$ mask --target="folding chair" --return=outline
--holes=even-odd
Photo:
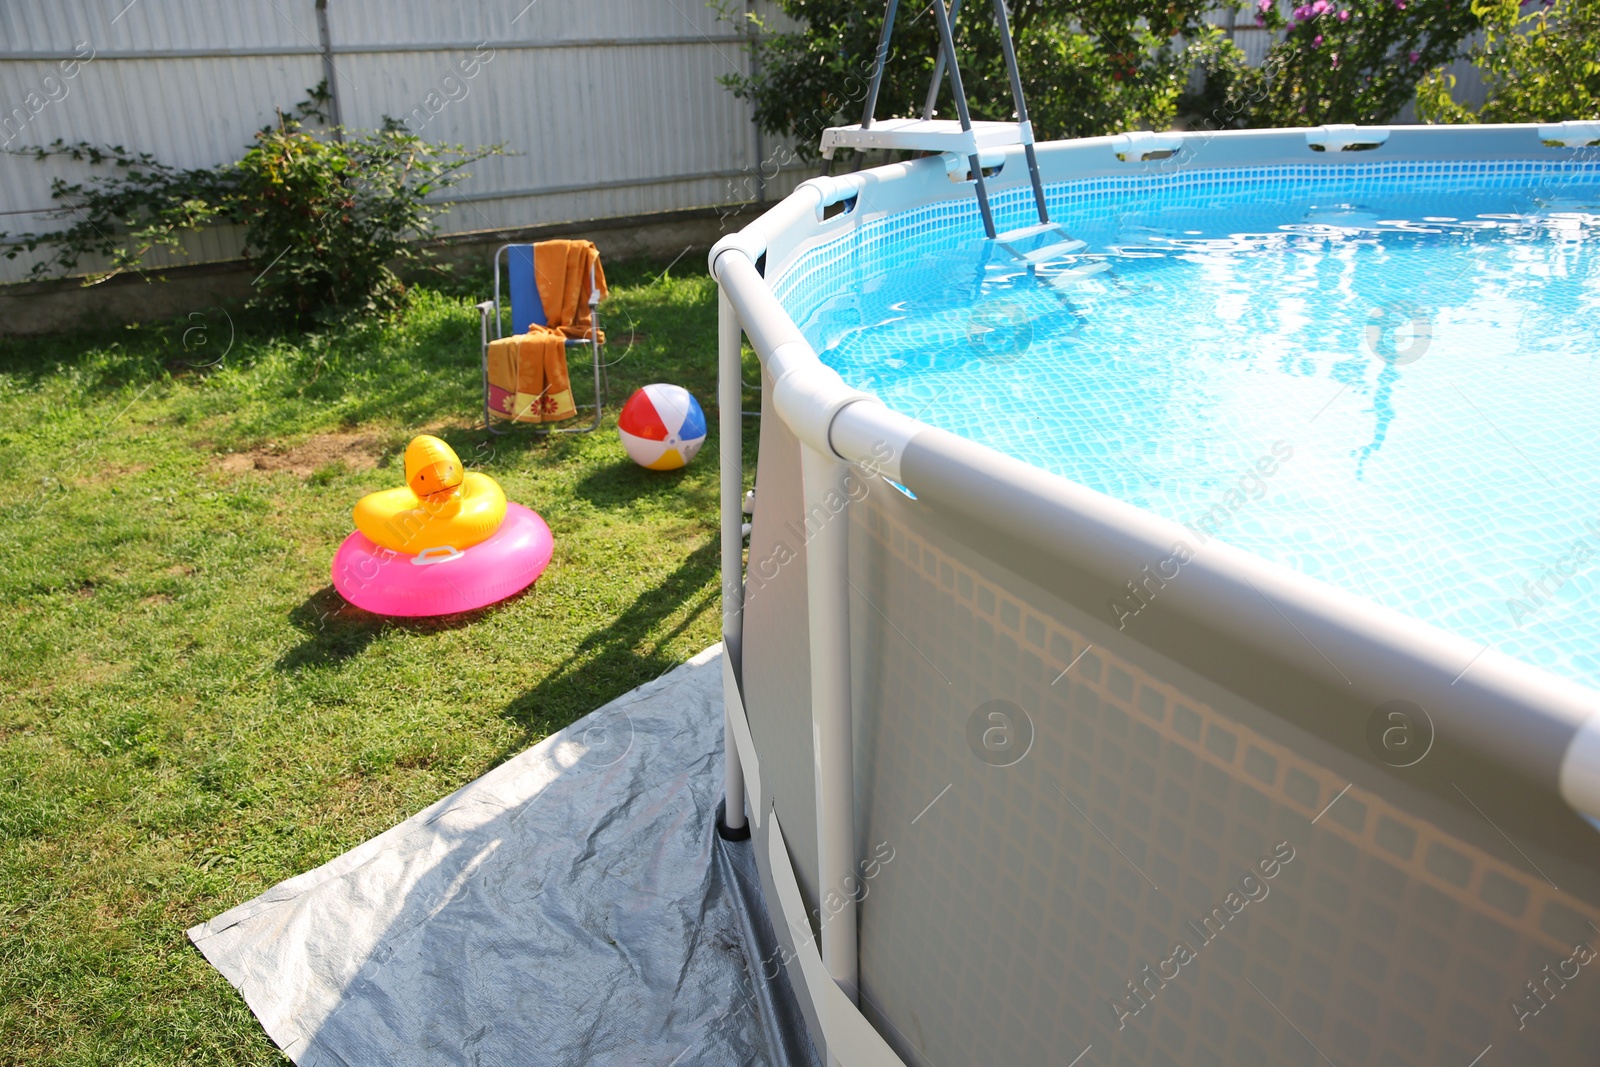
[[[494,428],[489,389],[488,358],[490,337],[489,324],[491,313],[494,321],[493,340],[502,338],[501,261],[505,258],[512,331],[526,330],[530,324],[547,325],[548,321],[536,283],[533,244],[506,244],[497,249],[492,257],[494,300],[480,303],[481,353],[485,426],[489,433],[499,435],[508,432]],[[580,410],[594,407],[594,420],[586,425],[567,427],[537,426],[535,434],[591,432],[599,427],[602,419],[606,384],[598,309],[599,299],[591,266],[589,305],[591,327],[589,339],[566,339],[566,349],[587,347],[591,350],[594,384],[594,405],[577,405]]]

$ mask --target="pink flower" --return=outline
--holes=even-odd
[[[1405,10],[1407,6],[1406,0],[1395,0],[1395,6],[1397,10]]]
[[[1341,10],[1338,14],[1338,20],[1342,23],[1347,22],[1350,17],[1350,10]]]
[[[1410,63],[1414,64],[1416,63],[1421,59],[1420,52],[1412,50],[1409,54]]]
[[[1324,39],[1322,35],[1319,34],[1315,36],[1312,42],[1312,47],[1316,48],[1320,47]]]
[[[1273,9],[1274,5],[1274,0],[1257,0],[1256,8],[1261,15],[1265,15]],[[1532,3],[1532,0],[1527,1]]]
[[[1331,59],[1331,68],[1338,69],[1340,58],[1338,53],[1333,53]]]
[[[1327,0],[1315,0],[1315,2],[1311,7],[1311,12],[1313,16],[1319,16],[1327,12],[1331,6]]]

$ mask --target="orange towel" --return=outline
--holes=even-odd
[[[488,372],[491,408],[518,422],[555,422],[574,417],[576,410],[571,391],[565,348],[567,338],[588,340],[593,331],[589,306],[591,270],[595,289],[602,298],[609,294],[597,252],[592,242],[558,240],[538,243],[534,247],[536,285],[549,325],[527,324],[527,332],[490,343]]]
[[[589,305],[591,266],[596,289],[603,300],[609,293],[597,250],[591,241],[551,240],[534,245],[534,261],[536,281],[549,326],[571,338],[588,339],[591,325]]]

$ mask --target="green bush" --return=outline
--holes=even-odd
[[[1195,53],[1206,74],[1206,90],[1188,106],[1200,115],[1200,125],[1215,128],[1310,126],[1332,123],[1376,124],[1390,121],[1413,95],[1424,73],[1457,57],[1463,39],[1477,27],[1477,15],[1459,0],[1313,0],[1284,17],[1272,0],[1257,0],[1256,24],[1285,32],[1259,67],[1251,68],[1236,45],[1215,33],[1197,43]]]
[[[1472,10],[1481,18],[1485,31],[1485,41],[1471,52],[1474,65],[1483,72],[1488,90],[1485,104],[1476,112],[1452,98],[1456,78],[1436,68],[1417,86],[1417,113],[1427,121],[1441,123],[1484,122],[1546,122],[1600,118],[1600,0],[1553,0],[1525,14],[1519,0],[1474,0]]]
[[[467,176],[464,166],[501,150],[498,146],[474,149],[429,144],[387,117],[381,129],[354,135],[337,126],[309,132],[308,121],[323,118],[319,107],[327,98],[325,86],[318,86],[309,99],[256,134],[255,143],[239,161],[211,168],[179,169],[122,148],[60,142],[27,152],[41,160],[59,156],[117,168],[118,173],[80,184],[54,179],[51,197],[62,205],[49,213],[71,225],[46,234],[0,235],[0,248],[8,258],[43,247],[52,253],[33,267],[32,277],[73,274],[85,259],[103,258],[110,266],[85,277],[88,285],[141,265],[154,248],[180,249],[184,233],[221,222],[244,227],[246,258],[261,271],[253,304],[305,321],[334,319],[356,313],[390,312],[399,306],[405,289],[390,265],[416,261],[425,254],[415,242],[436,232],[436,216],[449,205],[426,201],[430,193],[451,187]]]

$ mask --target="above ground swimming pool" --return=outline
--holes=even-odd
[[[936,156],[812,182],[711,254],[722,292],[723,547],[730,811],[746,809],[789,973],[816,1043],[831,1063],[1473,1065],[1591,1064],[1600,1040],[1600,563],[1600,124],[1128,135],[1038,146],[1051,229],[1038,225],[1019,149],[984,156],[1000,240],[985,240],[963,159]],[[755,512],[747,559],[738,541],[741,332],[761,359],[762,415]]]
[[[1190,527],[1198,544],[1211,536],[1600,690],[1600,343],[1600,174],[1579,169],[1540,195],[1518,182],[1523,167],[1359,165],[1320,175],[1311,167],[1189,172],[1182,183],[1155,179],[1103,190],[1056,187],[1050,217],[1088,245],[1074,260],[1108,257],[1115,267],[1063,291],[977,235],[952,230],[941,244],[908,237],[855,260],[815,307],[785,302],[826,365],[896,410]],[[1122,604],[1130,621],[1140,605],[1130,594]]]

